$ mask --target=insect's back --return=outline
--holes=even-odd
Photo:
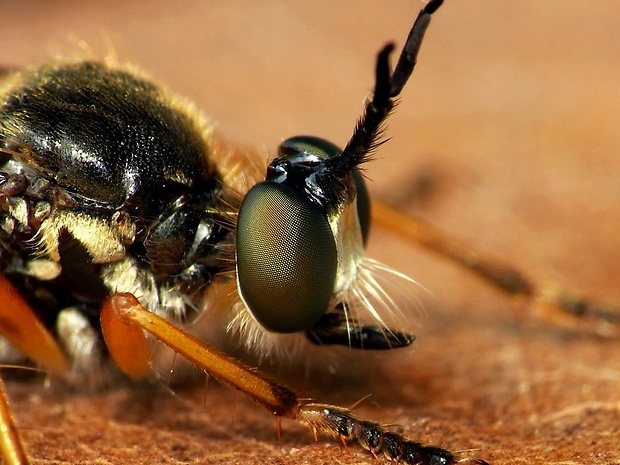
[[[174,198],[183,194],[213,190],[214,168],[204,155],[209,152],[198,123],[186,113],[170,106],[175,104],[156,86],[125,71],[113,70],[100,63],[84,62],[44,69],[27,76],[23,83],[12,91],[3,104],[0,119],[0,134],[6,147],[24,154],[24,160],[42,176],[63,188],[72,196],[95,206],[113,210],[126,207],[135,215],[154,217]]]

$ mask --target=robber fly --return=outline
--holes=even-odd
[[[373,263],[363,257],[371,216],[383,224],[473,270],[509,294],[542,300],[550,314],[573,315],[603,325],[616,323],[615,314],[560,295],[543,295],[524,274],[494,261],[471,257],[468,250],[429,227],[378,205],[371,206],[360,170],[381,143],[381,127],[413,70],[425,30],[442,0],[433,0],[418,14],[393,72],[388,61],[394,46],[388,44],[377,56],[375,91],[345,148],[313,136],[296,136],[283,141],[275,158],[262,173],[240,153],[212,136],[211,127],[184,102],[171,97],[137,72],[98,62],[61,63],[7,75],[0,86],[0,278],[0,333],[5,340],[0,355],[5,361],[20,353],[50,372],[75,383],[97,382],[102,374],[114,369],[139,380],[150,373],[152,339],[159,340],[214,377],[244,393],[274,415],[298,420],[316,433],[326,433],[344,442],[355,442],[372,453],[405,463],[450,464],[460,460],[447,450],[414,442],[374,422],[359,419],[347,408],[301,401],[293,391],[211,347],[209,337],[199,340],[184,330],[195,322],[227,321],[221,330],[247,341],[248,350],[276,351],[293,338],[324,346],[339,345],[368,350],[394,349],[412,344],[414,336],[385,324],[381,313],[390,309],[369,304],[365,293],[383,294],[372,278]],[[28,463],[5,400],[1,403],[3,456],[7,463]]]

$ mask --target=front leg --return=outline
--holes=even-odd
[[[382,454],[390,460],[400,463],[426,465],[444,465],[455,464],[463,461],[447,450],[410,441],[403,436],[389,431],[382,424],[358,419],[349,409],[330,405],[302,402],[292,390],[269,379],[257,370],[250,368],[219,352],[144,308],[132,294],[113,294],[104,304],[101,315],[102,328],[107,347],[119,368],[134,379],[144,377],[148,372],[150,354],[144,330],[223,383],[240,391],[274,415],[295,420],[310,428],[316,436],[321,432],[339,439],[343,444],[356,443],[376,456]],[[471,459],[472,463],[483,465],[487,462],[477,459]]]

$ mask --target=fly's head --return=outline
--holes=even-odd
[[[237,278],[239,292],[246,306],[260,325],[271,333],[304,333],[315,344],[338,344],[356,348],[385,349],[409,345],[414,340],[413,336],[387,328],[382,319],[397,306],[389,298],[385,297],[386,306],[373,301],[373,294],[387,295],[374,276],[373,261],[365,257],[365,245],[370,231],[370,201],[365,181],[357,165],[342,174],[333,165],[344,152],[335,145],[323,139],[310,136],[296,136],[283,141],[279,147],[278,156],[268,166],[266,179],[249,190],[240,209],[237,224],[236,249]],[[364,326],[368,314],[375,322]]]
[[[239,212],[236,234],[236,269],[239,294],[255,320],[271,333],[294,333],[303,331],[310,340],[318,344],[340,344],[356,348],[383,349],[407,346],[413,342],[414,336],[387,328],[379,311],[370,301],[373,294],[389,306],[394,303],[376,281],[370,276],[363,249],[369,233],[370,205],[366,188],[359,170],[381,143],[382,124],[393,108],[395,101],[413,71],[421,42],[428,23],[428,16],[423,16],[414,25],[394,70],[390,67],[389,56],[395,46],[388,44],[379,52],[376,68],[376,81],[373,98],[367,101],[364,113],[358,122],[351,138],[343,150],[323,139],[307,136],[290,137],[280,145],[278,155],[268,167],[266,178],[247,193]],[[360,303],[375,320],[372,325],[366,326],[358,320],[351,308]],[[426,9],[437,9],[442,1],[434,1]]]
[[[237,227],[237,266],[239,286],[243,299],[258,321],[268,330],[283,333],[303,331],[313,328],[330,307],[335,307],[355,281],[357,270],[363,258],[363,230],[368,231],[368,205],[357,201],[358,182],[360,191],[366,192],[361,175],[355,170],[340,178],[331,171],[328,161],[340,155],[340,150],[328,142],[317,138],[303,136],[288,139],[280,145],[279,156],[268,167],[266,180],[253,187],[248,193],[240,210]]]

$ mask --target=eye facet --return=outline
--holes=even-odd
[[[317,206],[289,187],[271,182],[264,182],[256,185],[248,192],[239,212],[237,227],[237,275],[241,296],[256,319],[268,330],[283,333],[297,332],[310,329],[326,311],[334,290],[338,262],[336,244],[326,217]]]

